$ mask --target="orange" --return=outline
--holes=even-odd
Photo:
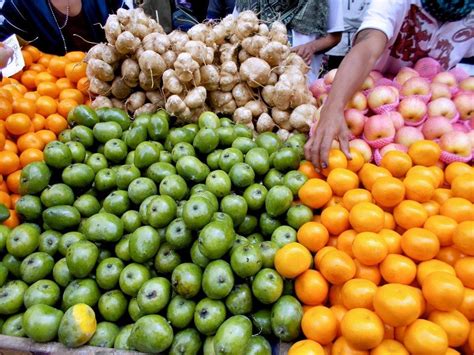
[[[56,134],[56,135],[60,133],[68,127],[68,124],[66,119],[60,115],[58,114],[52,114],[46,118],[46,122],[45,127],[49,130]]]
[[[20,163],[22,167],[24,167],[30,163],[33,162],[39,161],[43,161],[44,160],[43,153],[41,150],[34,148],[29,148],[22,152],[20,156]]]
[[[331,287],[330,285],[329,296],[329,304],[334,305],[342,305],[342,295],[341,293],[342,285],[332,285]]]
[[[36,91],[30,91],[26,93],[25,93],[23,97],[26,99],[36,102],[36,101],[41,95]]]
[[[352,228],[358,232],[363,232],[365,231],[378,233],[384,226],[384,212],[381,208],[376,205],[372,203],[366,202],[361,202],[353,207],[350,211],[349,220]]]
[[[420,285],[422,285],[427,276],[433,272],[441,271],[449,273],[453,275],[456,275],[455,271],[453,267],[447,263],[436,259],[426,261],[422,262],[418,265],[417,274],[417,280]]]
[[[388,212],[384,212],[384,229],[390,229],[392,230],[396,228],[396,225],[395,220],[392,214]]]
[[[52,55],[44,53],[43,54],[38,60],[38,63],[46,67],[48,66],[50,59],[51,61]]]
[[[348,160],[347,165],[347,169],[356,173],[362,168],[365,163],[365,160],[361,153],[353,148],[350,148],[351,160]]]
[[[472,203],[474,203],[474,173],[466,174],[458,176],[454,178],[451,184],[451,189],[454,197],[460,197],[470,201]]]
[[[21,77],[21,83],[30,90],[32,90],[36,88],[35,80],[37,73],[36,71],[31,70],[27,70],[25,71],[24,71]]]
[[[34,118],[31,120],[34,128],[35,132],[43,129],[45,125],[45,119],[42,115],[38,114],[35,114]]]
[[[9,193],[9,191],[5,180],[4,180],[0,182],[0,191],[7,193]],[[2,178],[3,180],[3,175]]]
[[[25,67],[26,67],[30,66],[33,62],[33,57],[31,53],[27,51],[23,50],[21,50],[22,55],[25,63]]]
[[[444,181],[444,173],[443,169],[437,166],[432,166],[428,168],[429,170],[435,178],[436,184],[435,182],[435,187],[439,188],[440,187],[443,185]]]
[[[322,345],[326,345],[332,342],[336,338],[338,322],[335,315],[328,307],[322,306],[316,306],[307,311],[303,316],[301,323],[302,330],[306,338],[313,340]]]
[[[87,96],[88,94],[89,87],[90,85],[89,80],[87,77],[83,77],[76,83],[76,87],[83,95]],[[319,177],[320,177],[319,174],[318,175],[314,170],[315,174],[316,175],[310,176],[307,175],[308,178]]]
[[[343,152],[337,149],[331,149],[329,153],[328,162],[328,166],[327,168],[322,170],[322,175],[327,176],[333,170],[337,168],[343,168],[343,169],[347,168],[347,159]]]
[[[461,280],[464,286],[474,289],[474,257],[466,257],[457,261],[454,267],[456,272],[457,277]]]
[[[320,267],[320,264],[322,259],[328,252],[332,251],[337,250],[334,246],[325,246],[318,251],[314,257],[314,263],[317,269],[321,268]]]
[[[78,104],[75,100],[71,99],[65,99],[61,101],[60,101],[57,108],[58,113],[62,116],[67,118],[68,115],[70,111],[78,105]]]
[[[334,314],[336,318],[338,323],[337,328],[337,336],[339,336],[341,335],[340,328],[340,323],[342,319],[347,311],[347,310],[342,304],[338,304],[330,307],[331,310]]]
[[[388,247],[383,237],[381,237],[377,234],[372,232],[363,232],[356,235],[352,245],[352,251],[356,259],[360,261],[361,263],[369,266],[378,264],[384,260],[388,253]]]
[[[359,278],[364,279],[371,281],[377,285],[379,285],[382,279],[380,271],[378,266],[370,266],[363,264],[358,260],[354,258],[354,263],[356,267],[356,272],[354,276],[355,278]]]
[[[10,174],[19,169],[20,165],[19,157],[14,153],[9,151],[1,151],[0,154],[0,174],[6,176]]]
[[[4,147],[6,142],[6,138],[4,134],[2,133],[0,133],[0,151],[4,150]]]
[[[359,278],[355,278],[348,281],[342,286],[341,293],[342,301],[344,306],[348,309],[360,308],[364,308],[373,310],[373,298],[377,289],[377,285],[373,282],[369,280]]]
[[[13,110],[12,104],[11,104],[9,100],[3,97],[0,97],[0,120],[6,120],[7,117],[12,114]]]
[[[306,305],[315,306],[324,303],[327,297],[328,293],[328,283],[324,278],[319,272],[315,270],[309,269],[304,272],[296,278],[294,286],[296,295],[301,302]]]
[[[346,253],[336,250],[327,252],[322,258],[320,262],[320,271],[327,281],[328,280],[331,284],[340,285],[354,277],[356,271],[356,267],[354,262]]]
[[[446,216],[453,218],[456,222],[460,223],[461,222],[470,220],[474,220],[474,208],[471,202],[463,198],[458,197],[454,197],[449,199],[442,204],[440,208],[440,214]]]
[[[351,229],[350,229],[343,232],[337,237],[337,241],[336,245],[337,249],[342,251],[346,253],[351,257],[353,258],[354,256],[352,250],[352,245],[355,238],[357,234],[357,232]]]
[[[351,190],[350,190],[345,193],[342,200],[342,205],[349,211],[357,204],[361,202],[372,202],[373,200],[372,196],[370,192],[364,189],[360,189],[359,188]]]
[[[280,249],[276,252],[274,262],[276,270],[285,278],[294,278],[301,274],[305,271],[309,269],[311,262],[312,257],[309,251],[302,245],[298,243],[293,242],[285,245]]]
[[[53,56],[49,62],[48,67],[49,72],[53,75],[57,77],[64,77],[65,75],[65,71],[66,65],[70,62],[66,59],[68,58],[57,56]]]
[[[397,224],[404,229],[408,229],[416,227],[420,227],[424,224],[428,217],[428,214],[425,208],[419,202],[410,200],[404,200],[397,206],[394,208],[393,215]]]
[[[22,98],[18,98],[13,101],[13,112],[16,113],[21,113],[26,114],[29,118],[33,118],[35,113],[36,113],[36,105],[34,101],[28,99]]]
[[[57,80],[55,84],[56,84],[60,91],[67,89],[74,88],[75,88],[73,83],[67,78],[61,78]],[[58,95],[59,97],[59,92]]]
[[[405,188],[404,184],[397,179],[393,177],[382,177],[377,179],[373,185],[371,191],[373,196],[376,203],[383,207],[393,207],[397,205],[404,199],[405,195]]]
[[[72,99],[79,103],[79,104],[83,104],[84,100],[84,96],[83,95],[79,90],[70,88],[72,89],[66,89],[62,91],[61,92],[59,97],[60,101],[66,99]]]
[[[386,282],[391,283],[397,283],[404,284],[408,285],[412,283],[416,276],[417,272],[417,267],[415,263],[409,258],[405,256],[396,254],[389,254],[385,259],[380,265],[380,271],[382,276]]]
[[[46,117],[55,113],[56,113],[57,109],[57,104],[56,100],[48,96],[41,96],[36,102],[37,112],[45,117]]]
[[[353,172],[347,169],[341,168],[335,168],[329,173],[327,177],[327,181],[335,195],[342,197],[347,191],[358,188],[359,184],[359,179],[357,175]]]
[[[423,228],[429,230],[435,234],[438,238],[441,246],[448,246],[452,244],[453,236],[457,226],[457,222],[450,217],[439,215],[435,215],[429,217],[424,224]]]
[[[452,191],[450,189],[442,188],[436,188],[432,197],[432,200],[436,201],[440,205],[450,198],[453,197]]]
[[[50,142],[56,140],[56,135],[52,131],[43,129],[36,132],[35,133],[43,142],[45,145]]]
[[[397,283],[389,283],[378,288],[374,296],[373,303],[375,311],[385,324],[395,327],[399,327],[408,325],[418,318],[422,311],[422,298],[414,287]]]
[[[78,62],[82,61],[85,57],[86,54],[84,52],[80,51],[71,51],[67,53],[66,52],[65,57],[71,62]]]
[[[465,290],[463,300],[461,304],[458,308],[459,311],[470,321],[474,321],[474,289],[469,288],[465,288]]]
[[[436,311],[431,312],[428,318],[428,320],[438,325],[446,332],[448,339],[448,345],[451,347],[458,347],[463,345],[467,341],[469,334],[470,329],[470,325],[468,319],[460,312],[456,310],[445,312],[434,310]]]
[[[406,198],[410,200],[421,202],[425,202],[429,201],[432,197],[434,193],[435,188],[430,180],[422,178],[422,177],[415,174],[411,175],[413,176],[408,176],[404,179],[403,184],[406,190]]]
[[[429,260],[435,257],[439,250],[440,246],[439,241],[435,234],[428,230],[421,228],[410,228],[402,235],[401,244],[402,249],[405,255],[417,261],[422,261]]]
[[[333,206],[327,207],[322,211],[321,216],[321,222],[327,229],[331,235],[338,235],[350,228],[349,217],[349,212],[343,207],[339,205],[335,205]]]
[[[413,354],[421,354],[444,355],[448,348],[448,338],[446,332],[438,325],[430,321],[422,319],[418,319],[408,326],[404,335],[404,345],[409,352]]]
[[[59,95],[61,90],[60,89],[57,84],[58,83],[50,82],[43,82],[38,85],[37,92],[42,96],[48,96],[54,99],[56,99]]]
[[[385,177],[392,177],[391,173],[385,168],[376,166],[372,164],[365,164],[359,172],[359,177],[363,185],[367,190],[371,190],[373,185],[378,178]]]
[[[3,191],[0,191],[0,204],[2,204],[6,206],[7,208],[11,208],[11,199],[9,194]]]
[[[37,87],[38,87],[40,83],[45,82],[56,82],[57,78],[51,74],[47,72],[41,72],[37,74],[35,78],[35,83]]]
[[[472,167],[465,163],[459,162],[454,162],[450,164],[445,168],[445,179],[448,184],[452,184],[453,180],[458,176],[469,174],[473,173],[473,169]]]
[[[383,228],[379,233],[379,236],[383,238],[385,241],[387,245],[389,255],[390,254],[400,254],[402,253],[401,244],[401,238],[400,234],[393,230]]]
[[[26,133],[19,137],[17,141],[17,146],[20,152],[21,152],[29,148],[34,148],[42,150],[44,147],[44,143],[40,138],[39,139],[35,133]]]
[[[43,65],[38,63],[36,63],[32,64],[29,68],[29,70],[32,70],[38,73],[41,72],[45,71],[46,69],[47,68]]]
[[[85,77],[86,77],[86,72],[87,64],[83,62],[74,62],[72,63],[68,63],[65,68],[65,74],[66,76],[71,82],[76,83],[81,79]]]
[[[10,192],[14,193],[15,194],[19,194],[20,180],[21,170],[18,170],[14,172],[10,174],[9,174],[6,180],[7,186]]]
[[[20,224],[20,220],[18,215],[16,211],[14,210],[10,210],[10,217],[6,220],[3,223],[3,224],[11,229],[19,225]]]
[[[328,231],[325,226],[321,223],[317,222],[307,222],[300,227],[297,233],[297,238],[298,242],[306,247],[309,251],[314,252],[318,251],[326,245],[328,241],[329,235]]]
[[[408,153],[412,160],[415,165],[421,165],[429,167],[435,165],[438,161],[440,157],[441,153],[441,149],[438,144],[433,141],[429,140],[421,140],[415,142],[409,146]]]
[[[426,276],[422,284],[422,289],[423,295],[427,302],[437,310],[446,311],[450,311],[454,310],[461,305],[464,294],[464,287],[461,281],[456,276],[446,272],[439,271],[435,271]]]
[[[338,337],[340,338],[337,338],[332,347],[331,351],[331,355],[369,355],[369,352],[365,350],[359,350],[355,349],[350,345],[348,343],[346,339],[342,336]]]
[[[342,203],[342,198],[338,196],[332,196],[330,200],[328,201],[326,205],[324,205],[322,209],[324,210],[325,209],[328,207],[334,206],[338,205]]]
[[[436,260],[437,259],[446,263],[452,266],[454,266],[457,261],[458,260],[464,256],[458,249],[452,246],[450,246],[446,247],[440,248],[440,250],[436,256]]]
[[[322,207],[329,201],[332,196],[332,191],[329,184],[322,180],[317,178],[313,178],[305,182],[298,192],[298,196],[302,203],[314,209],[317,209]]]
[[[12,152],[16,154],[18,153],[18,149],[16,145],[13,141],[7,139],[5,140],[4,151],[7,151]]]
[[[304,339],[306,340],[301,340],[293,344],[288,351],[288,355],[326,355],[322,346],[316,342],[308,339]]]
[[[370,354],[373,355],[409,355],[408,351],[406,349],[403,344],[395,340],[391,339],[384,339],[380,344],[373,349],[372,349]]]
[[[38,61],[42,54],[40,50],[37,48],[31,45],[27,45],[22,48],[25,51],[29,52],[34,62]]]
[[[382,322],[375,312],[362,308],[355,308],[348,311],[344,316],[341,322],[341,331],[342,335],[350,345],[356,349],[363,350],[368,350],[374,348],[382,342],[384,334],[384,327]]]
[[[422,205],[425,209],[429,217],[432,216],[438,215],[439,214],[440,206],[438,203],[432,200],[422,203]]]
[[[474,220],[469,220],[471,221],[466,221],[459,223],[454,233],[453,238],[454,246],[458,249],[463,253],[474,257]]]

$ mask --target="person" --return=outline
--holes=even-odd
[[[0,42],[14,33],[24,42],[33,44],[42,51],[52,54],[64,55],[67,51],[78,50],[87,51],[93,44],[105,41],[105,34],[100,25],[104,25],[109,15],[122,7],[129,8],[134,1],[113,0],[5,0],[1,9],[3,21],[0,25]]]
[[[420,58],[431,57],[437,60],[445,70],[452,68],[464,57],[471,57],[474,53],[474,12],[474,2],[469,0],[388,0],[384,1],[372,1],[356,35],[354,45],[339,67],[327,99],[321,110],[320,117],[317,127],[305,147],[306,158],[312,161],[317,169],[328,167],[328,156],[333,140],[337,139],[344,154],[350,159],[349,142],[350,133],[345,122],[343,112],[347,102],[360,87],[371,70],[375,69],[390,74],[398,72],[400,68],[413,65]]]
[[[147,15],[157,20],[163,28],[166,33],[170,33],[172,30],[172,24],[171,17],[172,7],[171,0],[142,0],[142,4],[139,4]]]
[[[209,0],[175,0],[173,4],[172,23],[174,29],[178,29],[184,31],[186,31],[196,24],[205,21],[208,5]]]
[[[1,69],[3,69],[8,63],[8,62],[13,54],[13,50],[9,47],[0,42],[0,75],[1,73]]]
[[[221,19],[230,14],[232,14],[233,11],[235,6],[235,0],[210,0],[209,5],[207,10],[207,14],[206,18],[209,20],[217,20]]]
[[[366,10],[371,0],[344,0],[344,6],[343,10],[344,16],[344,30],[340,42],[326,53],[328,57],[327,62],[327,70],[335,69],[339,66],[345,56],[352,46],[352,38],[360,26]]]
[[[323,53],[337,44],[341,38],[341,33],[344,29],[343,17],[342,0],[301,0],[295,1],[273,0],[236,0],[236,13],[250,9],[257,13],[263,21],[269,23],[278,20],[284,23],[289,30],[289,37],[293,47],[292,50],[301,56],[311,68],[308,74],[308,80],[309,84],[315,81],[319,76],[321,68]]]

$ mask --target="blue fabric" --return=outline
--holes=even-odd
[[[423,8],[427,11],[435,18],[442,23],[447,22],[453,22],[458,21],[467,16],[474,8],[474,0],[422,0],[422,4]]]
[[[218,19],[220,19],[232,13],[235,6],[235,0],[210,0],[209,5],[207,11],[207,19],[213,20]]]
[[[64,55],[64,46],[59,29],[50,10],[47,0],[6,0],[0,12],[4,17],[4,21],[0,26],[0,41],[4,39],[12,34],[16,34],[41,50],[47,53]],[[82,0],[82,9],[84,16],[89,21],[83,25],[88,26],[93,37],[88,40],[99,43],[105,41],[105,35],[100,25],[104,25],[109,14],[115,13],[118,8],[122,7],[126,7],[123,0]]]

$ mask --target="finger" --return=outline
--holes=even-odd
[[[320,170],[320,156],[319,152],[321,143],[322,136],[321,132],[323,131],[319,129],[312,144],[311,149],[311,161],[312,161],[315,168],[319,173]]]
[[[309,161],[311,160],[311,149],[314,142],[314,136],[313,136],[311,137],[310,137],[304,146],[305,159]]]
[[[345,155],[348,160],[352,160],[352,157],[350,153],[349,139],[349,135],[345,133],[339,136],[339,142],[341,150]]]
[[[329,153],[331,146],[333,138],[333,135],[327,134],[323,137],[319,151],[319,160],[321,168],[324,169],[328,167],[329,163],[328,164]]]

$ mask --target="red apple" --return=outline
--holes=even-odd
[[[472,76],[469,77],[463,80],[459,83],[459,88],[466,91],[474,91],[474,77]]]
[[[425,139],[421,131],[415,127],[409,126],[404,126],[398,130],[395,136],[395,143],[401,144],[407,147],[410,147],[410,145],[417,141]]]
[[[408,79],[402,86],[401,91],[400,89],[400,94],[404,96],[417,95],[429,95],[431,90],[430,84],[427,79],[420,77],[413,77],[415,78]]]
[[[396,130],[397,130],[404,126],[404,120],[403,116],[398,112],[396,111],[392,111],[384,114],[387,115],[388,115],[392,121],[393,124]]]
[[[373,78],[369,75],[364,81],[364,82],[361,87],[360,90],[369,90],[375,87],[375,82]]]
[[[417,71],[413,69],[408,67],[405,67],[401,69],[400,70],[396,76],[395,75],[394,81],[401,85],[402,85],[408,80],[411,78],[415,77],[419,77],[420,75]]]
[[[354,95],[348,103],[346,107],[348,109],[353,108],[358,110],[363,111],[367,109],[367,99],[363,93],[359,91],[354,94]]]
[[[457,110],[456,106],[453,101],[447,98],[442,97],[431,101],[428,105],[428,113],[429,117],[442,116],[450,120],[454,118],[457,114]]]
[[[369,107],[373,110],[385,105],[391,104],[395,104],[398,100],[398,96],[396,90],[393,86],[378,86],[373,89],[369,94],[367,99]]]
[[[431,83],[430,88],[431,86],[431,94],[432,92],[431,100],[435,100],[442,97],[450,99],[452,95],[450,88],[445,84],[441,83]]]
[[[369,77],[370,75],[375,82],[376,82],[380,79],[384,77],[383,76],[381,72],[373,70],[369,73]]]
[[[324,83],[327,85],[331,85],[333,82],[337,72],[337,69],[333,69],[324,75]]]
[[[424,124],[423,123],[422,132],[426,139],[432,140],[438,139],[444,134],[453,130],[452,124],[445,118],[441,116],[438,116],[429,118]]]
[[[474,92],[464,92],[457,95],[456,96],[453,100],[454,103],[459,113],[462,120],[469,120],[474,117]]]
[[[452,124],[453,130],[456,131],[462,132],[464,133],[468,133],[470,130],[464,123],[460,122],[455,122],[457,123]]]
[[[435,83],[441,83],[445,84],[449,87],[454,89],[457,85],[457,81],[455,75],[447,71],[446,71],[438,73],[433,79],[432,82]]]
[[[441,137],[439,144],[442,150],[463,157],[469,157],[472,152],[472,146],[470,137],[465,133],[457,131],[453,131],[445,134]]]
[[[375,116],[368,117],[365,123],[364,128],[364,138],[370,141],[374,141],[378,139],[389,138],[394,137],[396,131],[392,121],[390,117],[386,115],[373,115]]]
[[[310,91],[312,92],[313,96],[317,98],[319,95],[327,92],[326,88],[326,84],[324,83],[324,79],[317,79],[310,87]]]
[[[420,75],[420,76],[431,79],[432,78],[441,71],[441,67],[440,63],[436,60],[432,58],[428,57],[424,57],[424,58],[419,59],[414,66],[414,68]]]
[[[361,139],[354,139],[349,142],[350,148],[352,148],[358,151],[358,152],[362,154],[366,163],[370,162],[372,159],[372,150],[368,143]]]
[[[344,114],[346,123],[349,129],[354,136],[358,136],[363,133],[364,125],[366,120],[366,116],[360,111],[355,109],[348,109],[347,111],[346,109]]]
[[[427,106],[424,101],[419,98],[415,96],[410,96],[403,99],[398,106],[398,110],[403,117],[405,121],[411,124],[415,125],[420,122],[425,118],[427,111]]]
[[[395,143],[391,143],[387,145],[380,149],[380,155],[383,157],[387,152],[395,150],[398,151],[407,152],[408,150],[409,149],[405,146],[400,144]]]

